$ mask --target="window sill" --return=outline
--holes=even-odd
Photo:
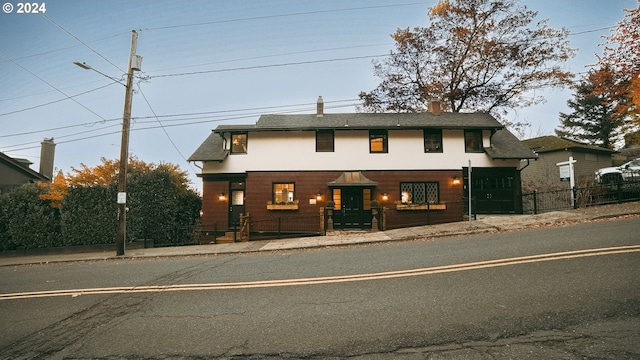
[[[267,204],[267,210],[274,210],[291,211],[298,210],[299,208],[298,204]]]
[[[438,204],[400,204],[396,205],[396,210],[401,211],[412,211],[435,210],[446,210],[446,205],[445,203],[442,203]]]

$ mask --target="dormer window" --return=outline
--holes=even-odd
[[[240,133],[236,134],[232,134],[231,137],[231,153],[234,154],[246,154],[247,152],[247,133]]]

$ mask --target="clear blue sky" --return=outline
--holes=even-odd
[[[261,113],[314,112],[317,96],[323,95],[326,112],[353,112],[358,93],[374,89],[379,81],[373,75],[371,62],[374,57],[388,53],[394,45],[389,35],[398,28],[428,25],[427,8],[437,0],[418,1],[374,0],[329,1],[257,0],[247,1],[55,0],[46,1],[46,14],[17,14],[17,0],[2,0],[15,6],[11,13],[0,12],[0,151],[10,156],[30,159],[36,171],[39,163],[39,142],[51,136],[57,144],[55,167],[66,173],[83,163],[89,166],[99,165],[101,156],[111,159],[119,158],[121,122],[125,87],[94,71],[78,68],[73,61],[84,62],[106,75],[123,80],[128,61],[132,29],[138,31],[138,54],[143,56],[142,71],[136,73],[130,153],[147,162],[171,162],[188,171],[196,187],[202,187],[195,174],[200,171],[185,161],[214,127],[224,123],[254,123]],[[638,7],[638,0],[522,0],[524,4],[539,13],[537,19],[548,19],[551,26],[569,28],[571,45],[579,52],[565,67],[576,73],[585,72],[585,65],[594,63],[602,38],[624,16],[623,9]],[[558,125],[558,113],[568,111],[565,102],[573,96],[571,90],[544,92],[547,103],[513,112],[509,119],[531,122],[530,136],[551,134]]]

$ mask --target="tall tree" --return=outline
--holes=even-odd
[[[609,36],[605,37],[604,47],[602,56],[598,57],[598,66],[609,68],[617,77],[618,92],[623,93],[628,93],[631,100],[629,106],[626,110],[636,114],[640,108],[640,0],[636,9],[625,9],[626,14]],[[607,89],[596,89],[596,91],[607,91]]]
[[[574,111],[568,114],[560,113],[560,127],[554,131],[559,136],[586,143],[612,149],[617,140],[620,140],[625,123],[626,116],[620,114],[618,110],[628,102],[627,97],[612,89],[614,81],[614,75],[608,68],[597,71],[591,71],[575,88],[574,99],[567,101],[568,106]],[[609,89],[609,91],[594,92],[595,88]]]
[[[374,74],[382,80],[378,87],[370,92],[360,92],[362,103],[359,111],[386,112],[420,112],[428,109],[428,102],[433,99],[444,101],[448,109],[454,112],[475,111],[490,112],[499,118],[510,109],[532,105],[544,101],[534,90],[549,87],[563,87],[570,84],[571,73],[562,70],[559,65],[574,55],[574,50],[569,47],[566,29],[557,30],[549,27],[545,20],[533,23],[537,13],[520,4],[515,0],[442,0],[429,9],[430,25],[426,27],[399,29],[390,36],[396,41],[395,48],[385,60],[374,62]]]

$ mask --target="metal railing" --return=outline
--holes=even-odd
[[[609,204],[640,200],[640,181],[634,181],[632,182],[622,182],[617,184],[597,185],[585,187],[574,187],[573,189],[546,191],[539,192],[535,191],[522,195],[523,211],[524,214],[535,214],[552,211],[572,209],[590,206],[604,205]]]

